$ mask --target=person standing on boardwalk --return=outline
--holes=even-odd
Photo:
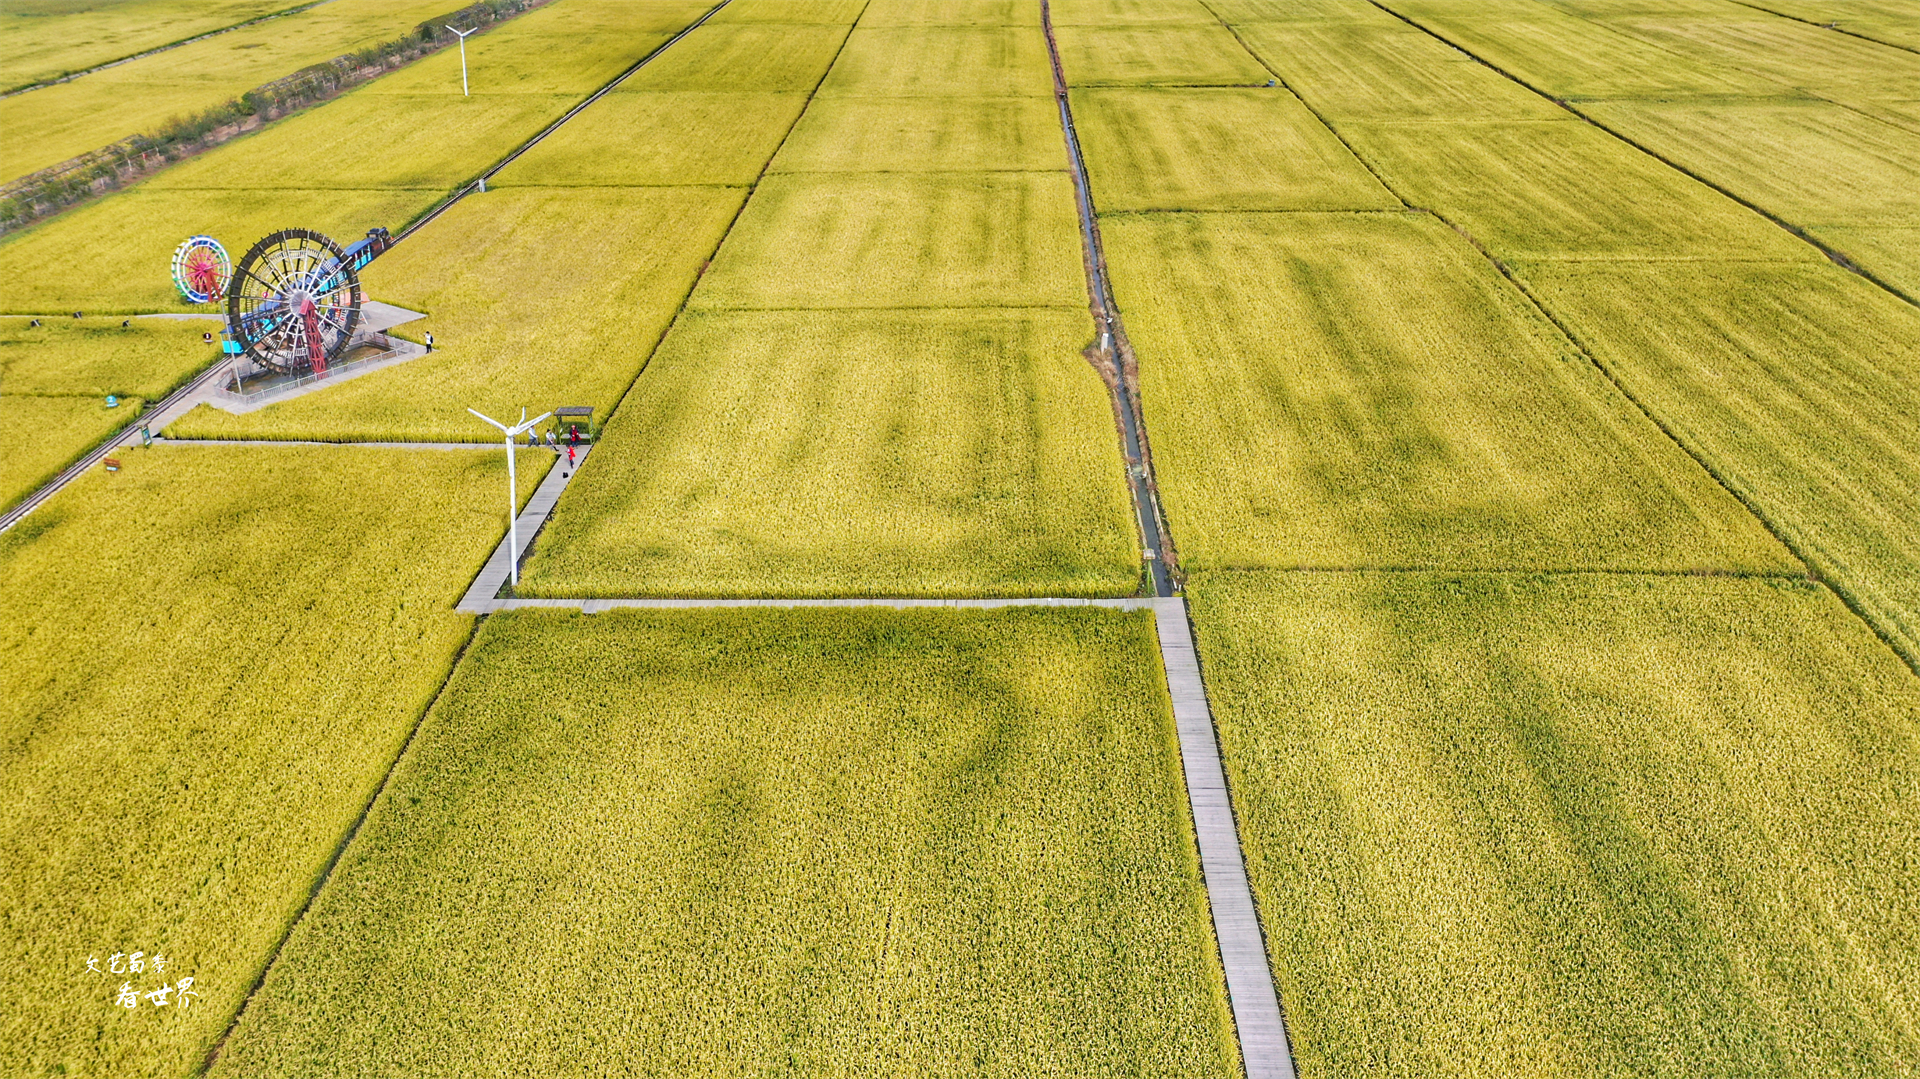
[[[425,343],[427,352],[430,353],[434,351],[434,337],[431,331],[425,332]]]
[[[567,449],[567,457],[568,461],[567,470],[563,475],[563,478],[570,478],[571,472],[575,466],[576,460],[576,451],[574,445],[569,445]]]

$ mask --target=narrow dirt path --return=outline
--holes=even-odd
[[[1174,569],[1177,564],[1168,527],[1158,503],[1151,456],[1138,399],[1137,368],[1111,288],[1077,130],[1072,117],[1067,84],[1052,25],[1048,0],[1041,0],[1041,15],[1051,63],[1054,89],[1076,195],[1091,309],[1102,335],[1095,347],[1101,362],[1111,368],[1102,372],[1108,382],[1121,434],[1127,473],[1154,594],[1166,598],[1175,594]]]
[[[1110,285],[1089,184],[1047,0],[1041,0],[1041,15],[1052,67],[1056,97],[1077,197],[1092,310],[1102,333],[1099,348],[1112,363],[1109,381],[1121,427],[1130,481],[1153,580],[1159,645],[1181,748],[1184,780],[1236,1032],[1247,1079],[1296,1079],[1290,1043],[1272,975],[1269,954],[1245,867],[1245,860],[1184,599],[1174,597],[1170,534],[1158,505],[1138,395],[1137,368]]]

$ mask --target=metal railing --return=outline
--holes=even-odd
[[[236,380],[231,364],[215,393],[225,401],[250,404],[306,386],[337,378],[357,369],[412,354],[424,356],[425,350],[407,343],[397,344],[385,334],[368,334],[360,342],[375,347],[378,351],[330,365],[324,374],[307,373],[299,376],[275,375],[260,378],[252,387],[248,387],[246,377]]]

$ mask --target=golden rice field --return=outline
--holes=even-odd
[[[870,0],[860,17],[860,25],[865,28],[877,28],[907,26],[1040,26],[1039,6],[1022,0]]]
[[[515,613],[489,618],[312,914],[302,922],[210,1074],[349,1076],[396,1068],[410,1075],[621,1073],[647,1076],[905,1074],[928,1076],[1239,1075],[1165,696],[1137,674],[1157,664],[1151,619],[1143,612],[728,612]]]
[[[1654,48],[1587,15],[1603,15],[1605,6],[1539,3],[1534,0],[1481,0],[1468,6],[1428,0],[1388,0],[1387,8],[1432,29],[1529,86],[1557,99],[1583,102],[1588,99],[1705,96],[1774,96],[1793,92],[1759,74],[1709,59],[1693,58]],[[1689,5],[1688,20],[1739,10],[1731,4]],[[1658,13],[1659,4],[1640,5],[1642,13]]]
[[[1831,266],[1728,264],[1661,264],[1609,269],[1563,264],[1525,267],[1525,277],[1536,292],[1632,394],[1800,548],[1820,574],[1866,611],[1912,662],[1920,662],[1920,451],[1911,435],[1920,395],[1911,375],[1920,361],[1920,312]]]
[[[428,356],[367,374],[331,389],[237,416],[203,405],[168,428],[182,438],[491,441],[497,433],[466,413],[469,407],[503,418],[526,406],[536,414],[561,405],[591,405],[605,416],[639,372],[745,195],[740,189],[708,187],[635,188],[505,187],[458,203],[432,228],[370,265],[363,281],[370,295],[431,316],[397,328],[412,340],[433,332],[437,350]]]
[[[1475,119],[1564,120],[1566,111],[1440,42],[1411,29],[1377,7],[1343,7],[1341,19],[1235,23],[1234,32],[1259,59],[1320,115],[1337,126],[1350,121],[1406,121]]]
[[[712,6],[699,0],[570,0],[566,5],[542,7],[469,39],[466,51],[472,91],[487,94],[567,94],[577,100],[615,77]],[[459,84],[461,61],[458,49],[443,50],[366,85],[361,92],[373,95],[443,94],[451,98]],[[565,56],[565,62],[555,62],[556,53]]]
[[[1761,0],[1753,5],[1764,10],[1819,24],[1831,24],[1841,30],[1887,44],[1920,50],[1920,15],[1901,0]]]
[[[1064,173],[774,174],[760,184],[689,304],[697,310],[923,307],[960,308],[1061,306],[1084,308],[1086,301],[1071,182]]]
[[[217,347],[202,342],[203,334],[219,329],[218,322],[200,319],[126,319],[91,317],[79,319],[49,316],[35,320],[24,317],[0,317],[0,394],[71,395],[103,398],[107,393],[162,398],[217,356]]]
[[[1564,122],[1386,123],[1342,123],[1341,130],[1357,153],[1412,205],[1434,211],[1502,259],[1760,259],[1816,261],[1820,252],[1735,201],[1625,145],[1593,126],[1571,118]]]
[[[862,27],[855,30],[819,91],[825,96],[898,97],[926,96],[1045,97],[1052,93],[1045,41],[1038,27],[1030,25],[966,27]],[[896,59],[905,53],[925,57],[924,63],[901,65]]]
[[[1816,25],[1837,19],[1837,9],[1811,23],[1730,4],[1645,5],[1565,4],[1565,11],[1526,0],[1459,5],[1437,0],[1394,0],[1389,6],[1540,92],[1571,101],[1605,131],[1578,128],[1617,153],[1638,158],[1639,171],[1673,177],[1673,165],[1813,235],[1910,296],[1920,263],[1903,230],[1920,226],[1920,203],[1910,179],[1920,167],[1920,126],[1911,104],[1920,94],[1920,60],[1902,46]],[[1505,169],[1484,158],[1448,155],[1466,187],[1520,198],[1541,163],[1525,154],[1501,156]],[[1711,216],[1620,193],[1644,215],[1688,226]],[[1597,170],[1614,179],[1618,169],[1598,169],[1562,157],[1563,186],[1583,192]],[[1399,171],[1415,181],[1431,166],[1414,160]],[[1733,258],[1740,244],[1722,246],[1714,256]],[[1695,238],[1713,240],[1711,226]]]
[[[1777,571],[1795,564],[1742,507],[1609,386],[1566,338],[1455,233],[1428,217],[1408,214],[1161,214],[1108,216],[1102,223],[1116,290],[1141,364],[1142,393],[1164,503],[1186,568],[1582,570]]]
[[[63,471],[71,462],[135,418],[145,403],[140,397],[122,397],[120,407],[109,410],[101,397],[19,395],[0,391],[0,510],[8,509]]]
[[[0,1075],[1238,1076],[1246,1073],[1219,958],[1246,941],[1211,918],[1232,875],[1201,871],[1190,804],[1213,807],[1204,748],[1216,747],[1299,1077],[1920,1079],[1920,450],[1920,15],[1888,0],[1052,0],[1047,6],[1090,189],[1083,223],[1040,5],[1032,0],[735,0],[362,272],[368,296],[425,314],[396,332],[436,351],[239,417],[201,405],[166,435],[283,444],[125,448],[0,536],[0,999]],[[471,98],[458,93],[458,51],[441,52],[0,240],[0,505],[12,504],[211,360],[202,322],[122,319],[183,310],[166,272],[181,239],[211,232],[237,254],[276,228],[397,232],[714,6],[712,0],[553,0],[468,42]],[[0,102],[0,166],[191,108],[459,7],[339,1]],[[270,9],[247,0],[0,0],[0,83]],[[522,545],[515,609],[455,612],[503,535],[504,456],[469,408],[504,417],[591,405],[599,443]],[[1154,591],[1129,474],[1152,486],[1200,655],[1210,731],[1149,614],[1072,604]],[[133,950],[196,980],[191,1010],[119,1001]],[[1122,330],[1114,352],[1090,313],[1085,224],[1100,237]],[[778,602],[1056,598],[1046,609],[779,607]],[[1123,457],[1114,385],[1138,398],[1151,470]],[[617,598],[773,601],[729,610],[602,610]],[[294,446],[291,442],[475,442],[473,449]],[[519,457],[522,500],[556,458]]]
[[[0,510],[9,507],[60,472],[75,458],[138,417],[146,401],[163,397],[206,365],[216,353],[200,336],[215,323],[198,320],[45,317],[36,328],[27,317],[0,318]],[[119,405],[108,408],[105,398],[115,394]]]
[[[690,34],[682,43],[626,80],[616,92],[678,91],[685,90],[717,92],[812,93],[850,33],[848,23],[801,24],[753,23],[742,26],[714,26],[711,22]]]
[[[370,189],[413,189],[420,211],[496,163],[505,151],[543,128],[577,102],[589,86],[572,93],[534,94],[377,94],[360,91],[161,172],[141,186],[140,190],[192,192],[336,191],[340,201],[350,208]],[[257,237],[241,233],[227,239],[236,256]],[[413,216],[411,212],[387,226],[393,229]]]
[[[503,529],[501,452],[157,447],[125,451],[120,473],[95,470],[0,539],[0,731],[7,747],[0,772],[0,992],[36,1006],[0,1010],[0,1073],[143,1075],[189,1073],[212,1048],[468,639],[473,620],[449,609]],[[116,1010],[116,985],[87,969],[87,958],[137,950],[169,956],[203,997],[185,1010]],[[521,461],[521,476],[537,479],[551,457],[535,452]]]
[[[1172,25],[1063,25],[1055,28],[1064,65],[1073,86],[1262,86],[1273,77],[1269,70],[1237,44],[1232,34],[1219,24],[1183,23]]]
[[[1777,93],[1803,92],[1832,97],[1912,96],[1912,79],[1920,73],[1920,58],[1910,49],[1888,45],[1742,5],[1645,5],[1604,3],[1574,8],[1594,22],[1651,46],[1645,53],[1647,66],[1670,62],[1666,57],[1675,55],[1697,62],[1721,65],[1760,75],[1775,83]],[[1907,27],[1915,25],[1909,13]]]
[[[917,172],[1059,171],[1066,167],[1066,152],[1052,98],[1030,95],[1014,97],[972,97],[950,96],[886,97],[832,96],[821,95],[808,107],[806,117],[781,148],[770,171],[804,173],[865,171],[910,173]]]
[[[306,5],[299,0],[123,0],[115,5],[74,3],[70,0],[10,0],[0,12],[0,91],[65,76],[231,27],[241,23]]]
[[[422,21],[450,11],[448,0],[334,0],[299,13],[247,27],[66,82],[0,100],[0,182],[11,180],[137,134],[154,131],[175,118],[211,109],[256,87],[304,67],[406,36]]]
[[[1252,878],[1302,1076],[1906,1076],[1920,1051],[1909,1015],[1920,984],[1920,864],[1920,683],[1825,590],[1799,581],[1616,576],[1206,573],[1191,581],[1194,619]]]
[[[1294,95],[1277,88],[1102,88],[1074,90],[1071,101],[1090,175],[1094,203],[1102,213],[1150,211],[1249,211],[1401,209],[1402,205]]]
[[[1104,386],[1079,352],[1092,333],[1083,311],[701,312],[684,316],[640,378],[541,536],[521,591],[543,596],[1129,595],[1139,586],[1141,562]]]
[[[494,186],[599,187],[712,185],[749,186],[755,182],[806,104],[803,93],[669,92],[611,93],[509,165],[489,183]]]

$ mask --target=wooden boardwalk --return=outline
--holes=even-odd
[[[851,608],[860,607],[978,609],[1030,606],[1153,609],[1204,879],[1247,1079],[1296,1079],[1289,1041],[1273,982],[1265,942],[1247,875],[1213,721],[1202,681],[1183,597],[1135,598],[1008,597],[1004,598],[646,598],[498,599],[507,580],[509,555],[505,536],[457,608],[479,614],[521,609],[568,609],[590,614],[619,609],[780,608]],[[550,472],[519,517],[523,545],[539,530],[569,481],[558,467]]]
[[[1289,1043],[1271,974],[1265,943],[1247,876],[1212,719],[1201,678],[1183,597],[1151,599],[1172,703],[1203,871],[1247,1079],[1296,1079]]]
[[[551,469],[521,511],[517,519],[519,549],[523,559],[528,548],[569,482],[591,451],[591,444],[582,444],[578,449],[578,460],[573,470],[568,470],[564,458]],[[508,535],[503,534],[495,550],[455,608],[460,611],[470,613],[487,613],[499,609],[504,601],[497,598],[509,580],[511,565]],[[494,444],[494,449],[504,452],[502,445]]]

